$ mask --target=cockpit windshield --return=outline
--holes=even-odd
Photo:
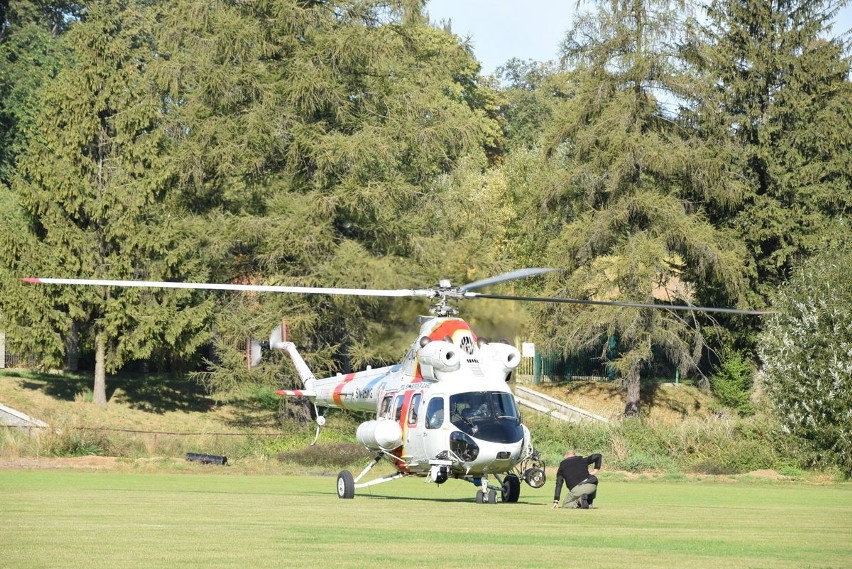
[[[451,422],[480,421],[486,419],[506,419],[519,421],[519,414],[512,394],[504,392],[470,392],[453,395],[450,398]]]
[[[520,416],[512,394],[505,392],[467,392],[450,396],[449,406],[450,410],[450,420],[456,428],[474,437],[495,442],[514,442],[521,439],[522,433],[520,425]]]

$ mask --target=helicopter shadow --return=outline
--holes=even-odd
[[[364,499],[390,501],[410,501],[421,502],[425,501],[443,503],[468,503],[478,505],[473,497],[425,497],[403,496],[383,494],[365,493],[356,493],[355,498],[360,499]],[[541,504],[527,501],[520,500],[512,506],[524,505],[522,506],[541,506]],[[329,496],[329,492],[313,491],[307,493],[316,496]],[[501,504],[504,502],[497,502]]]

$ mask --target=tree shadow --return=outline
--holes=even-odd
[[[686,417],[701,412],[704,408],[701,401],[697,398],[693,396],[685,396],[675,397],[671,391],[662,389],[663,384],[657,381],[643,381],[640,388],[640,409],[649,409],[653,406],[657,406],[668,409],[682,417]]]
[[[22,388],[41,392],[55,399],[66,401],[73,401],[78,397],[91,390],[92,380],[81,375],[56,375],[47,373],[29,372],[5,372],[4,376],[22,378],[23,380],[20,384]]]
[[[119,378],[107,378],[107,400],[120,402],[134,409],[159,414],[167,412],[207,412],[215,407],[216,403],[207,393],[203,386],[196,381],[180,378],[145,375],[134,376],[124,375]]]
[[[256,428],[260,426],[265,426],[269,428],[275,428],[279,427],[276,409],[272,410],[263,404],[253,400],[247,399],[236,400],[229,403],[233,408],[231,414],[224,422],[229,426],[237,428]]]
[[[190,412],[206,412],[214,408],[216,403],[198,382],[188,379],[154,375],[123,374],[119,376],[109,376],[106,380],[106,393],[108,401],[120,403],[130,408],[158,414],[177,411]],[[66,401],[74,401],[92,392],[93,376],[82,374],[65,374],[59,375],[47,373],[29,372],[24,373],[10,372],[7,376],[24,378],[21,384],[23,388],[41,392],[55,399]]]

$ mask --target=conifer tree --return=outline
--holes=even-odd
[[[444,232],[447,220],[428,215],[450,201],[446,194],[457,191],[445,178],[466,156],[481,169],[487,167],[485,149],[498,147],[501,134],[491,114],[489,91],[478,86],[478,63],[457,37],[429,25],[422,13],[422,1],[344,2],[309,3],[292,0],[277,0],[261,3],[213,3],[188,0],[169,5],[159,45],[162,56],[154,72],[160,85],[168,92],[168,115],[174,126],[177,187],[182,203],[220,207],[223,256],[216,278],[252,282],[382,288],[428,285],[440,276],[443,261],[427,243]],[[234,353],[232,370],[217,369],[217,377],[237,382],[240,357],[232,348],[248,336],[261,337],[285,314],[312,364],[327,369],[381,362],[398,358],[406,340],[394,333],[404,320],[407,330],[418,308],[398,301],[287,296],[236,298],[217,324],[221,351]],[[279,381],[271,370],[266,377]]]
[[[20,161],[12,189],[29,222],[29,241],[17,248],[16,273],[96,278],[204,279],[207,264],[196,256],[199,246],[192,216],[171,199],[169,189],[175,176],[168,151],[170,141],[161,119],[163,100],[148,79],[147,70],[156,55],[151,32],[154,22],[145,2],[114,2],[108,0],[88,4],[84,20],[74,24],[63,38],[74,57],[41,91],[34,132]],[[176,358],[189,357],[206,337],[211,302],[196,300],[193,294],[104,288],[44,289],[23,294],[40,297],[34,313],[23,314],[17,324],[41,331],[33,335],[65,335],[73,323],[80,325],[84,338],[95,354],[94,402],[106,404],[105,376],[130,360],[148,358],[165,345]],[[25,301],[18,299],[19,312]]]
[[[13,2],[0,2],[0,184],[9,182],[16,155],[24,145],[24,134],[32,123],[32,101],[41,83],[55,73],[60,63],[67,54],[62,53],[59,36],[65,32],[70,22],[75,20],[80,10],[79,3],[65,0],[39,1],[18,0]]]
[[[714,0],[708,5],[706,25],[697,26],[682,54],[698,73],[696,84],[704,87],[696,91],[691,107],[695,111],[692,120],[703,138],[725,147],[732,174],[742,180],[737,208],[709,211],[712,223],[735,232],[747,245],[754,305],[761,304],[788,277],[795,257],[809,254],[821,242],[833,216],[848,215],[852,203],[852,87],[848,79],[849,61],[844,55],[844,41],[831,38],[830,24],[844,0]]]
[[[578,18],[563,44],[563,62],[568,73],[567,96],[554,113],[553,127],[545,132],[547,160],[563,181],[541,195],[538,207],[526,217],[548,211],[559,224],[558,234],[549,244],[550,264],[570,270],[570,277],[555,278],[547,292],[560,296],[606,300],[685,303],[695,302],[698,284],[726,291],[735,302],[739,278],[737,248],[707,222],[703,209],[704,203],[730,191],[711,176],[718,164],[693,144],[688,131],[681,128],[661,97],[685,89],[687,83],[672,56],[679,14],[673,1],[616,0],[596,3],[597,9]],[[639,413],[640,379],[660,352],[684,374],[695,370],[706,345],[698,315],[680,315],[662,310],[603,307],[586,309],[543,306],[537,309],[537,320],[549,347],[569,352],[593,349],[617,371],[626,388],[625,416]],[[616,338],[619,351],[614,360],[608,342]]]

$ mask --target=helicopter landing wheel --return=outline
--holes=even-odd
[[[494,489],[489,489],[487,493],[482,490],[478,490],[476,494],[476,503],[479,504],[489,503],[490,504],[497,504],[497,491]]]
[[[520,480],[516,474],[508,474],[503,481],[501,495],[502,501],[506,503],[514,503],[518,502],[520,491]]]
[[[354,498],[354,494],[355,486],[353,476],[349,470],[344,470],[339,473],[337,480],[337,493],[339,498],[344,499],[350,499]]]
[[[524,473],[524,479],[531,487],[536,488],[540,488],[545,485],[546,480],[546,476],[544,470],[540,468],[535,467],[527,469]]]

